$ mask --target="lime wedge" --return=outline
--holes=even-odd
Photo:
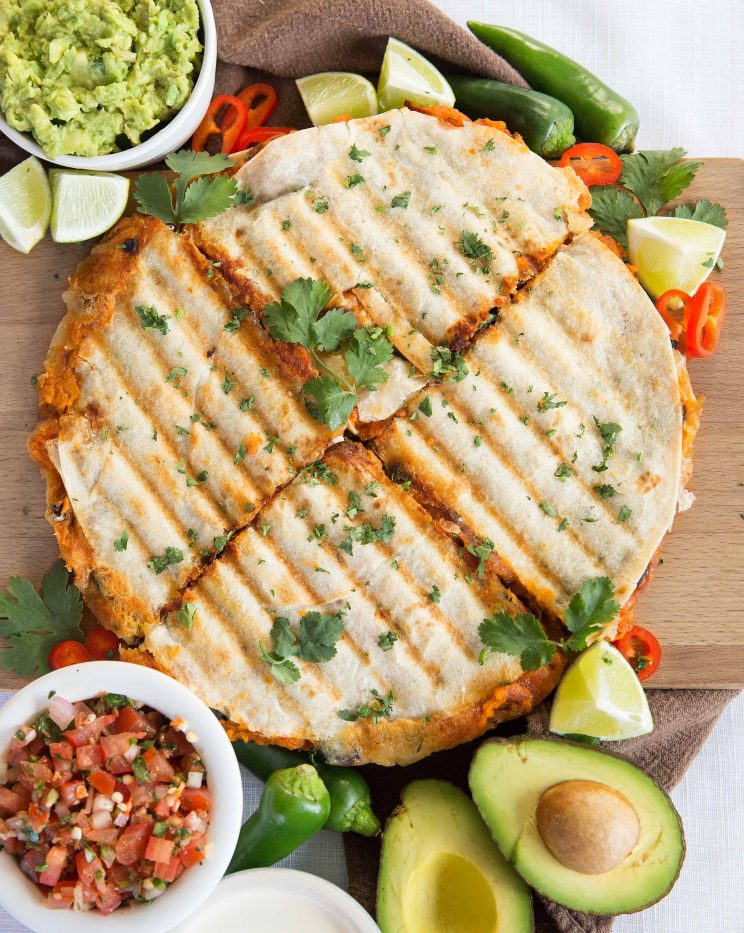
[[[43,237],[47,229],[51,212],[52,199],[46,173],[40,161],[31,156],[0,177],[0,235],[12,248],[27,254]]]
[[[654,299],[670,289],[678,289],[692,295],[711,273],[718,258],[726,236],[725,232],[719,227],[706,223],[689,219],[666,217],[650,217],[627,221],[629,261],[637,267],[640,281]]]
[[[437,105],[454,106],[455,96],[450,86],[440,71],[419,53],[396,38],[390,37],[388,42],[381,69],[377,92],[381,109],[386,110],[402,107],[407,100],[423,106]]]
[[[77,242],[90,239],[104,233],[113,226],[125,210],[128,200],[129,178],[109,173],[88,173],[72,171],[51,170],[50,175],[53,198],[53,208],[51,220],[51,235],[56,242]]]
[[[549,725],[550,731],[559,734],[581,734],[609,741],[627,739],[650,733],[653,729],[653,722],[644,690],[631,666],[613,645],[605,641],[598,641],[577,658],[561,680],[554,698]]]
[[[330,123],[339,116],[347,115],[353,118],[359,118],[374,115],[378,112],[376,95],[374,87],[369,80],[358,74],[343,72],[325,72],[307,76],[296,80],[296,84],[313,125],[318,126]]]

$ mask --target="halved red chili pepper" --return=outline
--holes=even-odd
[[[718,345],[726,311],[726,293],[723,286],[710,282],[704,282],[692,298],[686,329],[686,352],[688,357],[701,358],[708,358],[714,353]]]
[[[639,680],[645,680],[651,677],[659,667],[661,656],[661,647],[659,641],[651,632],[640,626],[635,625],[621,638],[612,642],[636,671]]]
[[[692,300],[690,295],[678,289],[671,289],[662,294],[656,302],[656,308],[670,330],[671,338],[676,341],[680,337],[688,319]]]
[[[564,152],[558,164],[562,167],[570,166],[587,186],[599,186],[613,184],[618,180],[622,171],[622,163],[618,155],[610,147],[597,143],[580,143],[571,147]]]
[[[214,98],[210,104],[204,118],[194,134],[192,141],[192,150],[200,152],[209,150],[213,154],[217,152],[227,154],[234,150],[234,144],[244,129],[247,115],[246,104],[241,100],[233,95],[223,94]]]
[[[275,109],[278,101],[277,91],[270,85],[257,83],[249,86],[239,92],[237,96],[245,105],[247,113],[244,129],[248,129],[264,125]]]
[[[294,128],[269,126],[271,127],[256,127],[244,130],[240,135],[233,147],[232,152],[238,152],[258,143],[264,143],[280,136],[295,132]]]

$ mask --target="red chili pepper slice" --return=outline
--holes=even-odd
[[[232,152],[239,152],[253,145],[267,142],[275,138],[295,132],[294,128],[269,126],[271,127],[257,127],[246,129],[242,132],[233,147]]]
[[[686,329],[686,350],[688,358],[708,358],[714,353],[718,345],[726,311],[726,293],[723,286],[710,282],[704,282],[692,298]]]
[[[208,151],[227,154],[233,151],[235,142],[244,129],[247,116],[247,111],[245,103],[237,97],[232,95],[223,94],[214,98],[210,104],[204,118],[194,134],[192,141],[192,149],[199,152]],[[209,145],[212,139],[219,139],[219,149],[215,143]]]
[[[661,647],[659,641],[651,632],[640,626],[635,625],[622,637],[613,643],[635,670],[640,681],[651,677],[659,667],[661,656]]]
[[[563,153],[559,163],[561,167],[570,166],[587,186],[600,186],[612,184],[618,180],[622,171],[622,163],[618,155],[611,149],[605,145],[594,143],[580,143],[571,147]]]
[[[82,643],[72,640],[66,640],[59,642],[53,646],[48,655],[48,665],[52,670],[56,670],[60,668],[90,661],[92,660],[91,656],[87,648]]]
[[[692,300],[690,295],[678,289],[671,289],[662,294],[656,302],[656,307],[669,329],[671,338],[676,341],[680,337],[688,319]],[[681,311],[681,319],[677,318]]]
[[[245,105],[247,113],[244,129],[248,129],[264,125],[273,112],[277,105],[278,97],[276,90],[269,84],[256,83],[249,86],[239,92],[237,96]]]
[[[109,660],[118,658],[119,641],[115,633],[98,625],[91,630],[86,639],[85,645],[94,660]]]

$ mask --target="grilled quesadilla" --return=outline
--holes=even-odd
[[[586,579],[604,574],[614,582],[618,601],[627,602],[674,517],[680,482],[683,415],[676,364],[667,329],[642,288],[620,260],[594,236],[587,233],[560,250],[549,266],[520,293],[519,300],[500,312],[497,323],[477,338],[466,359],[470,372],[466,379],[425,389],[413,397],[377,439],[376,448],[390,470],[413,481],[415,490],[434,510],[458,523],[469,540],[489,539],[503,579],[558,616]]]
[[[46,418],[32,440],[32,451],[47,471],[52,522],[65,560],[75,570],[76,582],[97,613],[122,635],[138,635],[144,623],[156,621],[159,609],[175,597],[203,561],[222,548],[230,534],[245,524],[275,490],[321,453],[333,435],[309,415],[298,397],[303,382],[315,374],[300,351],[272,340],[251,313],[237,306],[194,244],[152,218],[132,217],[122,222],[79,268],[65,297],[69,308],[56,333],[39,387]]]
[[[478,631],[482,619],[495,611],[520,612],[521,603],[490,574],[479,575],[442,527],[409,494],[387,478],[378,459],[358,443],[333,444],[320,463],[302,473],[263,509],[257,521],[233,540],[223,555],[183,594],[183,606],[147,633],[144,645],[160,668],[198,692],[209,705],[237,721],[237,732],[296,747],[317,747],[330,762],[403,764],[475,737],[490,725],[532,707],[555,684],[564,661],[558,656],[550,666],[523,674],[518,658],[493,654],[486,665],[478,664],[482,645]]]
[[[350,292],[366,322],[387,328],[398,351],[426,374],[432,369],[431,348],[441,345],[464,346],[493,309],[506,303],[519,282],[529,278],[570,234],[586,230],[592,222],[584,209],[589,203],[588,192],[572,171],[553,168],[497,126],[466,122],[459,127],[407,108],[368,118],[304,130],[273,141],[237,171],[238,188],[252,193],[253,204],[230,209],[194,228],[195,241],[258,310],[290,282],[301,277],[322,277],[338,295]]]

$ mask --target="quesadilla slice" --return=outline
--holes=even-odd
[[[333,444],[320,462],[307,469],[277,495],[183,595],[182,605],[146,634],[143,645],[159,668],[198,692],[209,705],[233,720],[232,733],[295,747],[316,747],[329,762],[404,764],[478,736],[492,724],[530,710],[555,685],[564,661],[559,653],[550,665],[525,673],[518,659],[497,653],[481,666],[479,624],[493,612],[519,613],[524,607],[492,574],[484,573],[412,496],[387,478],[377,457],[357,443]]]
[[[674,518],[680,484],[683,419],[677,368],[667,329],[647,296],[623,263],[593,235],[585,234],[560,250],[547,268],[522,290],[517,301],[500,312],[496,324],[478,336],[466,358],[470,374],[460,382],[448,382],[419,391],[381,433],[375,444],[389,471],[400,480],[413,480],[413,490],[434,512],[457,523],[470,546],[486,543],[502,579],[525,598],[561,617],[570,599],[590,577],[609,576],[621,605],[629,600]]]
[[[443,344],[461,349],[495,308],[504,305],[519,283],[530,278],[569,236],[590,227],[588,190],[572,171],[553,168],[498,126],[469,122],[457,126],[409,109],[386,112],[378,116],[309,129],[274,140],[240,168],[235,176],[248,204],[231,209],[193,228],[196,242],[257,311],[299,277],[322,277],[339,296],[348,294],[366,323],[386,328],[396,348],[424,374],[432,370],[432,351]]]
[[[64,556],[91,608],[123,637],[139,634],[206,561],[211,559],[277,489],[322,452],[334,434],[310,417],[298,396],[303,383],[316,374],[303,352],[272,340],[252,314],[233,300],[224,283],[186,236],[176,234],[156,219],[137,216],[124,220],[76,271],[65,297],[69,309],[56,334],[39,385],[44,421],[31,440],[31,451],[47,473],[50,516]]]

